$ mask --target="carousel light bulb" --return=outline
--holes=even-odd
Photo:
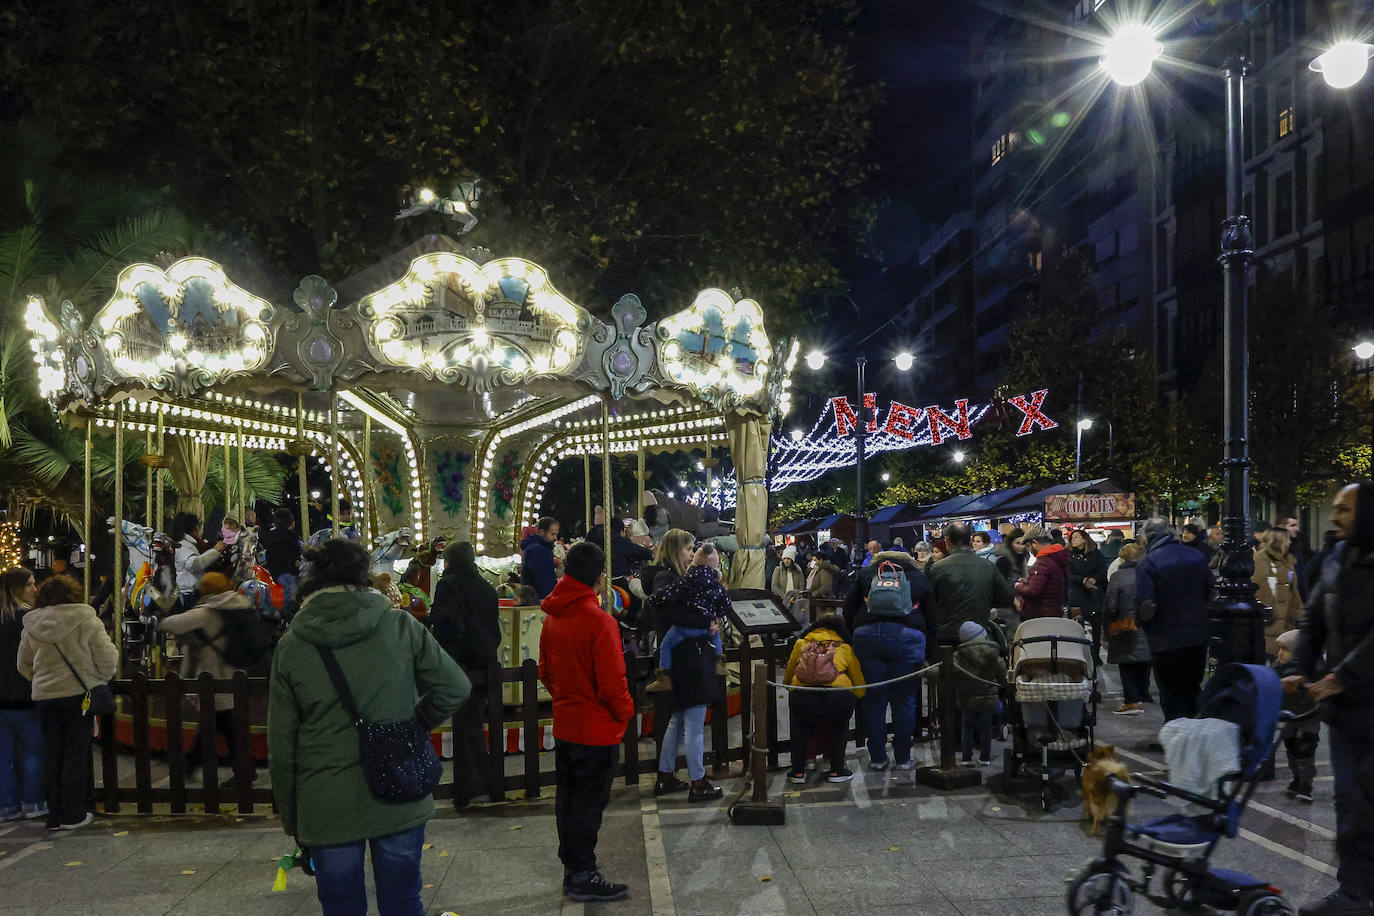
[[[186,348],[188,341],[184,334],[178,332],[171,335],[168,339],[169,346],[175,351],[181,351]]]
[[[434,202],[436,198],[435,192],[429,188],[420,188],[417,195],[419,200],[422,204],[430,204]]]

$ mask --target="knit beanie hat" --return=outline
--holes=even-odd
[[[986,630],[976,622],[972,621],[965,621],[961,626],[959,630],[959,637],[961,642],[967,642],[982,638],[986,635]]]
[[[797,550],[795,545],[787,545],[784,549],[781,555],[783,559],[795,559],[797,555]]]
[[[1285,632],[1276,637],[1276,642],[1278,646],[1285,649],[1290,652],[1295,652],[1298,646],[1300,635],[1300,630],[1294,629]]]

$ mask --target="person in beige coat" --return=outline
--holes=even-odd
[[[1290,630],[1298,629],[1304,615],[1304,606],[1297,586],[1295,561],[1289,550],[1290,538],[1285,529],[1275,528],[1260,534],[1260,547],[1254,554],[1255,569],[1252,580],[1257,586],[1256,600],[1274,609],[1265,631],[1266,654],[1271,658],[1277,656],[1279,635]]]
[[[74,829],[89,824],[94,816],[87,809],[87,792],[92,779],[91,723],[82,710],[84,696],[91,687],[108,682],[115,675],[118,653],[91,605],[80,603],[81,588],[69,577],[53,576],[38,589],[34,609],[25,614],[16,663],[20,674],[32,682],[32,696],[38,709],[46,763],[47,829]]]
[[[185,680],[195,680],[203,673],[209,673],[213,678],[227,680],[233,677],[235,669],[225,658],[227,645],[225,613],[248,611],[252,608],[252,600],[234,590],[228,577],[217,571],[202,576],[198,583],[199,602],[189,610],[163,619],[160,624],[165,631],[177,637],[183,654],[180,675]],[[230,759],[234,757],[236,746],[232,694],[216,693],[214,701],[216,734],[223,736]],[[203,762],[202,745],[203,735],[198,731],[190,750],[186,754],[186,772],[189,777]],[[195,695],[189,697],[194,710],[200,709]],[[224,783],[226,789],[233,784],[232,778]]]

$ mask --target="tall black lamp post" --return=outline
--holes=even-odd
[[[1224,351],[1224,458],[1222,464],[1225,480],[1222,557],[1216,598],[1210,610],[1215,627],[1213,649],[1218,661],[1264,662],[1264,613],[1255,598],[1248,506],[1250,461],[1248,442],[1248,315],[1247,272],[1255,251],[1250,218],[1243,213],[1243,100],[1248,61],[1238,54],[1224,64],[1226,95],[1226,217],[1223,223],[1219,261],[1223,269]],[[1133,23],[1120,28],[1104,45],[1103,68],[1121,86],[1136,86],[1145,80],[1164,49],[1148,26]],[[1374,45],[1343,41],[1312,62],[1311,69],[1320,73],[1333,88],[1348,88],[1364,77]]]

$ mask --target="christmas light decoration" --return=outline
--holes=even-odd
[[[19,527],[16,523],[5,521],[0,523],[0,568],[16,567],[22,564],[23,555],[19,537]]]

